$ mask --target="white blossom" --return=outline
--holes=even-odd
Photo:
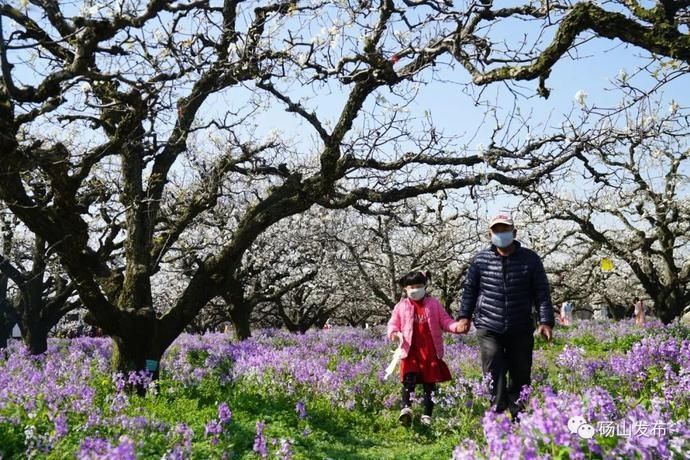
[[[272,128],[267,134],[266,138],[266,142],[269,143],[273,143],[280,139],[280,132],[277,128]]]
[[[580,90],[578,91],[577,91],[574,97],[574,99],[580,106],[584,107],[586,104],[586,100],[588,96],[588,95],[584,90]]]
[[[648,116],[644,118],[642,122],[642,127],[645,128],[651,128],[656,121],[656,117],[652,116]]]
[[[394,35],[399,41],[404,42],[408,40],[410,35],[409,31],[403,31],[397,30],[399,31],[394,31]]]
[[[626,82],[628,78],[628,74],[626,70],[626,69],[622,68],[624,69],[620,69],[618,75],[618,79],[623,82]]]
[[[156,40],[156,41],[161,42],[165,41],[167,38],[166,34],[159,28],[156,28],[154,32],[154,36]]]
[[[84,11],[84,16],[88,17],[92,17],[97,16],[99,12],[103,7],[104,6],[97,3],[95,3]]]
[[[674,100],[672,100],[669,106],[669,111],[671,115],[675,115],[677,112],[679,108],[679,104]]]

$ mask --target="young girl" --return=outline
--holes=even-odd
[[[459,324],[451,318],[437,299],[426,294],[426,286],[431,276],[429,272],[411,272],[401,278],[398,283],[403,289],[405,296],[395,307],[388,323],[387,336],[394,341],[401,341],[402,357],[400,367],[402,385],[402,409],[398,420],[405,426],[411,425],[412,415],[410,404],[410,393],[414,392],[416,384],[422,384],[424,391],[422,423],[430,426],[433,407],[432,393],[435,389],[435,383],[451,380],[451,375],[446,363],[442,360],[444,352],[443,346],[442,331],[457,332]]]

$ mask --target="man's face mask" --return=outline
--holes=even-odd
[[[514,239],[513,231],[509,231],[505,232],[496,233],[492,232],[491,241],[496,247],[501,248],[505,248],[509,246],[513,243]]]

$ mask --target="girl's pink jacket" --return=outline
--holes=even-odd
[[[429,326],[437,356],[442,360],[444,353],[444,349],[442,335],[442,331],[453,332],[457,323],[452,319],[437,299],[426,295],[423,299],[423,306],[427,309],[429,316]],[[413,332],[414,310],[414,306],[409,298],[403,298],[395,307],[393,311],[392,316],[388,323],[387,332],[388,338],[392,340],[392,335],[397,332],[403,332],[403,341],[402,346],[403,354],[402,358],[407,357],[411,344]]]

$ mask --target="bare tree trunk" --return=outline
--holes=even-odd
[[[683,293],[676,289],[671,290],[666,290],[659,292],[659,295],[654,298],[654,314],[665,324],[669,324],[682,315],[685,305]]]
[[[322,329],[330,318],[335,310],[336,309],[329,309],[318,314],[318,315],[314,323],[314,325],[320,329]]]
[[[400,295],[400,286],[398,286],[398,282],[395,263],[395,257],[390,240],[390,233],[389,235],[391,219],[387,219],[385,223],[379,217],[379,230],[383,243],[387,266],[390,299],[389,308],[392,311]]]
[[[299,325],[292,322],[289,318],[287,319],[283,316],[281,316],[282,323],[290,333],[295,333],[300,331],[300,329]]]
[[[24,341],[29,350],[32,355],[38,355],[46,352],[48,348],[48,334],[50,327],[43,321],[33,321],[24,325]]]
[[[7,348],[9,338],[11,334],[12,328],[9,324],[9,322],[4,321],[3,317],[0,321],[0,349]]]
[[[16,315],[11,304],[6,296],[6,291],[4,292],[0,292],[0,348],[6,348],[12,332],[13,327],[16,323]],[[0,291],[2,288],[2,280],[0,280]],[[5,284],[6,286],[6,279]]]
[[[140,314],[122,318],[120,325],[121,334],[113,335],[114,349],[112,361],[114,370],[126,374],[130,372],[147,370],[155,381],[160,377],[160,363],[163,353],[170,344],[164,343],[158,329],[158,323],[153,315],[144,316]],[[129,389],[134,390],[141,395],[145,394],[146,389],[143,385],[135,384]]]
[[[21,288],[21,302],[20,319],[24,342],[32,355],[44,354],[47,350],[47,342],[50,326],[44,318],[41,311],[45,308],[43,296],[45,265],[42,258],[42,254],[38,257],[38,249],[41,242],[36,242],[36,251],[33,259],[35,267],[31,273],[31,277]]]
[[[300,334],[305,334],[308,330],[314,326],[316,322],[316,318],[305,315],[305,316],[299,319],[298,329]]]
[[[242,308],[241,306],[233,305],[233,307],[230,311],[231,320],[237,339],[241,341],[251,337],[251,327],[250,322],[251,310],[248,308]]]
[[[3,272],[0,272],[0,349],[6,348],[15,322],[12,317],[12,306],[8,298],[8,286],[9,276]],[[3,240],[2,254],[9,256],[12,248],[12,240],[13,232],[9,222],[3,217],[0,228]]]
[[[621,305],[609,304],[608,307],[614,321],[618,321],[622,320],[628,317],[632,314],[631,311],[631,307],[627,305]]]

